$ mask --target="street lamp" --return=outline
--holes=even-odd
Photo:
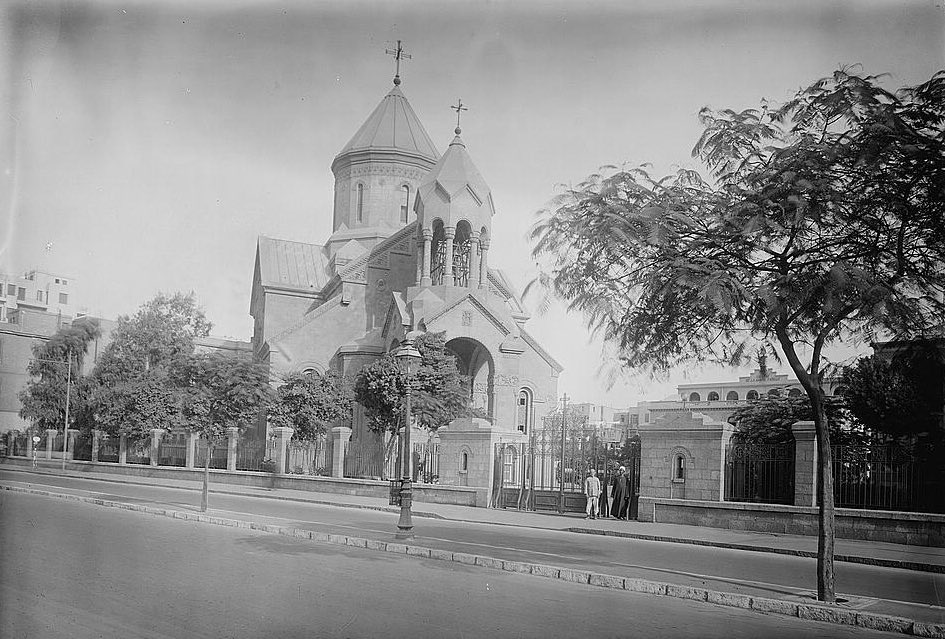
[[[397,360],[403,363],[405,368],[405,430],[403,446],[401,453],[402,480],[400,490],[400,501],[401,509],[397,527],[396,539],[409,539],[414,537],[411,512],[412,502],[412,456],[410,446],[411,416],[411,394],[410,377],[412,370],[421,359],[421,355],[415,346],[415,342],[421,333],[417,331],[410,331],[394,354]]]
[[[61,469],[65,472],[65,463],[68,446],[68,433],[71,387],[72,353],[71,348],[67,350],[68,361],[44,359],[36,359],[36,361],[67,366],[67,376],[66,395],[65,412],[63,428],[63,444]],[[34,459],[35,457],[35,445],[34,447]]]

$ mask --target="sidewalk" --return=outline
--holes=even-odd
[[[483,508],[421,502],[414,502],[412,513],[416,517],[431,517],[448,520],[632,538],[674,543],[689,544],[808,557],[816,557],[817,537],[712,528],[697,526],[602,519],[587,520],[581,515]],[[838,561],[940,573],[945,573],[945,548],[914,546],[869,541],[837,539],[834,558]],[[295,501],[349,508],[361,508],[398,512],[400,508],[389,506],[385,499],[341,494],[218,484],[210,483],[211,493]],[[198,481],[146,478],[104,473],[72,473],[40,468],[34,470],[2,465],[4,470],[88,479],[125,484],[156,485],[199,491],[203,485]]]

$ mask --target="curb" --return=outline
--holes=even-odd
[[[572,533],[639,539],[643,540],[723,548],[745,551],[794,556],[808,558],[817,558],[817,553],[812,551],[734,543],[708,540],[693,539],[665,536],[577,527],[572,527],[564,529]],[[840,562],[902,569],[914,571],[945,574],[945,565],[932,564],[910,561],[891,559],[876,558],[845,554],[834,554],[834,560]]]
[[[678,598],[817,621],[924,637],[945,639],[945,625],[880,614],[863,612],[828,604],[810,604],[731,593],[635,578],[627,578],[571,568],[564,568],[535,563],[506,560],[480,555],[427,548],[410,544],[392,543],[338,534],[331,534],[294,528],[121,502],[112,500],[51,492],[47,490],[0,485],[0,490],[38,495],[157,515],[171,518],[260,531],[295,538],[429,559],[441,560],[554,579],[597,587]]]

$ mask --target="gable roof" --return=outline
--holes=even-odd
[[[316,292],[320,291],[329,280],[326,257],[323,248],[318,245],[259,236],[257,244],[257,265],[262,286]]]

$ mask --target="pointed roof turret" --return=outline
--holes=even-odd
[[[446,151],[419,186],[419,206],[423,208],[422,217],[425,226],[431,223],[434,218],[441,218],[447,226],[454,226],[460,219],[466,219],[478,230],[477,224],[488,227],[494,210],[490,189],[466,149],[457,126],[457,132]]]

